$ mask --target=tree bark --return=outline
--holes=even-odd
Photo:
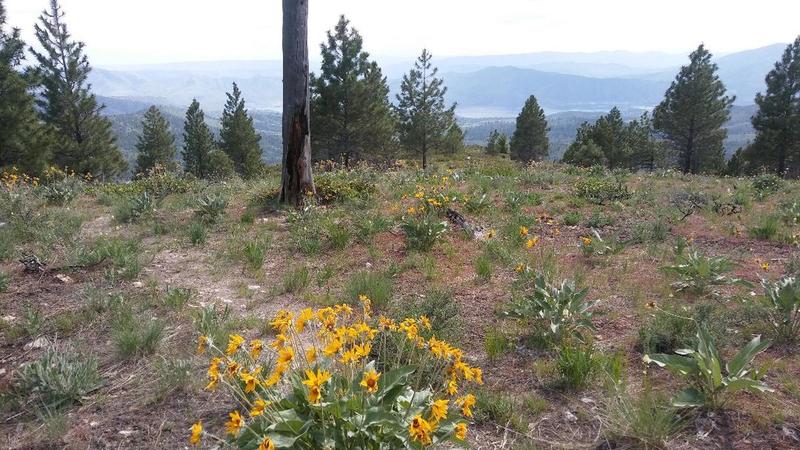
[[[302,205],[305,195],[316,195],[313,181],[311,161],[310,114],[309,67],[308,50],[308,0],[283,0],[283,102],[282,135],[283,145],[281,202]]]

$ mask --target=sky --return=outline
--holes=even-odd
[[[312,55],[316,54],[326,31],[334,26],[340,14],[345,14],[364,37],[365,49],[377,57],[406,58],[417,56],[423,47],[440,56],[509,54],[548,51],[580,52],[615,51],[687,53],[702,42],[714,53],[726,53],[793,40],[800,32],[800,0],[395,0],[310,0],[309,39]],[[197,61],[280,59],[281,53],[281,0],[60,0],[73,38],[86,42],[89,58],[94,65],[140,64]],[[22,29],[27,42],[33,42],[33,25],[50,0],[5,0],[10,24]]]

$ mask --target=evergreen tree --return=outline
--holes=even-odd
[[[322,64],[320,77],[312,77],[312,134],[315,140],[315,155],[317,159],[341,159],[345,164],[367,152],[372,154],[385,152],[390,146],[395,126],[388,97],[389,87],[377,63],[369,61],[369,54],[363,50],[363,40],[358,32],[345,17],[341,16],[334,30],[327,33],[327,42],[321,45]]]
[[[145,174],[156,165],[170,169],[175,169],[175,157],[176,155],[175,138],[170,131],[168,123],[157,107],[151,106],[145,114],[142,123],[142,132],[138,137],[138,141],[136,147],[138,152],[136,174]]]
[[[489,135],[486,146],[486,153],[489,155],[495,155],[499,153],[498,143],[500,136],[500,134],[497,129],[494,129]]]
[[[690,64],[681,68],[679,73],[666,92],[664,100],[656,108],[654,114],[654,126],[671,145],[678,155],[678,163],[684,173],[713,172],[720,170],[724,161],[724,143],[727,133],[723,126],[729,119],[731,106],[736,98],[727,96],[725,87],[718,77],[716,64],[711,62],[712,55],[701,45],[690,56]]]
[[[455,103],[449,109],[445,105],[444,95],[447,89],[443,85],[443,80],[437,77],[438,69],[433,67],[431,63],[432,55],[425,49],[408,74],[404,75],[401,86],[401,91],[397,96],[397,104],[395,108],[399,123],[400,140],[406,149],[421,153],[423,169],[427,168],[427,161],[428,153],[433,149],[440,147],[448,132],[455,122]]]
[[[603,152],[607,168],[612,169],[630,166],[630,157],[632,152],[630,146],[625,122],[622,118],[621,114],[618,108],[614,107],[608,114],[600,117],[596,122],[592,131],[591,138],[600,148]]]
[[[464,141],[465,134],[461,127],[456,123],[454,122],[446,134],[441,145],[441,152],[452,155],[462,152],[465,148]]]
[[[539,106],[536,97],[531,95],[527,100],[516,120],[516,128],[512,136],[510,144],[511,159],[524,162],[545,160],[548,156],[549,141],[547,136],[548,128],[543,109]]]
[[[595,129],[594,125],[587,122],[583,122],[578,129],[574,140],[567,149],[562,158],[563,162],[574,165],[584,167],[590,167],[596,165],[606,166],[607,163],[604,150],[593,140]]]
[[[199,178],[207,178],[211,173],[213,168],[210,162],[210,153],[216,149],[216,146],[213,134],[206,123],[204,113],[198,101],[195,98],[187,110],[185,117],[183,139],[184,137],[184,146],[182,152],[182,156],[186,172],[190,173]]]
[[[35,25],[35,33],[43,51],[31,50],[38,62],[35,73],[41,85],[41,98],[37,101],[43,120],[55,128],[57,141],[53,160],[56,165],[70,168],[81,173],[90,173],[103,177],[114,177],[125,171],[127,166],[112,134],[110,121],[101,115],[103,106],[98,104],[95,96],[91,93],[87,78],[91,70],[82,42],[73,41],[63,20],[64,14],[56,0],[51,0],[49,10],[44,11],[40,17],[40,24]]]
[[[652,171],[659,167],[665,167],[672,164],[669,150],[663,141],[656,139],[652,118],[646,111],[638,120],[631,121],[625,128],[626,140],[630,153],[626,156],[628,159],[627,167],[634,169],[643,169],[648,171]]]
[[[263,166],[261,158],[262,152],[259,144],[261,137],[255,130],[252,118],[245,107],[245,102],[236,83],[233,83],[233,93],[227,93],[227,101],[222,115],[219,147],[230,157],[237,172],[245,178],[251,178],[259,174]]]
[[[508,137],[504,134],[501,133],[498,138],[497,141],[497,149],[498,153],[503,154],[507,154],[509,150]]]
[[[752,165],[766,168],[782,177],[788,174],[796,176],[800,175],[800,35],[796,40],[786,48],[781,60],[777,62],[766,78],[767,89],[765,94],[758,93],[755,100],[760,109],[752,119],[753,126],[757,133],[755,143],[743,154]]]
[[[20,32],[17,28],[6,32],[6,16],[3,0],[0,0],[0,168],[12,165],[27,174],[38,174],[45,168],[49,160],[52,142],[48,127],[44,126],[38,119],[34,106],[34,97],[29,93],[30,82],[20,71],[24,56],[25,43],[20,39]]]

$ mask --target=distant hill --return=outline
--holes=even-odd
[[[649,108],[658,103],[681,65],[688,61],[687,55],[652,52],[612,52],[578,53],[541,52],[528,54],[455,57],[438,57],[434,60],[449,89],[449,100],[459,103],[458,114],[468,117],[514,117],[529,95],[534,94],[548,113],[577,110],[586,111],[606,111],[613,106],[624,108]],[[102,96],[169,105],[186,108],[194,97],[199,100],[206,111],[221,110],[233,82],[238,82],[250,109],[280,111],[282,98],[280,61],[221,61],[135,66],[119,66],[95,69],[89,77],[95,91]],[[777,44],[716,57],[721,77],[731,93],[737,95],[737,105],[752,104],[755,93],[763,89],[765,76],[780,56],[786,45]],[[413,65],[410,59],[387,58],[379,59],[394,91],[398,89],[401,76]],[[113,113],[124,112],[112,108]]]

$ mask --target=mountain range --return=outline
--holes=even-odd
[[[592,120],[617,105],[629,119],[657,104],[679,69],[688,59],[686,55],[652,52],[614,52],[574,53],[543,52],[525,54],[453,57],[434,59],[448,88],[447,100],[458,104],[457,112],[470,143],[482,143],[494,127],[509,134],[513,129],[513,119],[529,95],[535,95],[548,115],[555,156],[559,156],[574,135],[575,129],[583,120]],[[281,61],[268,61],[229,61],[105,67],[95,68],[90,75],[91,86],[106,106],[105,112],[112,120],[121,146],[131,159],[142,112],[152,104],[159,105],[172,125],[180,145],[184,110],[195,97],[206,111],[213,130],[218,128],[218,117],[233,82],[237,83],[242,91],[261,135],[266,161],[280,161]],[[755,94],[764,89],[764,77],[781,55],[786,44],[775,44],[771,46],[716,56],[720,77],[736,100],[726,148],[730,153],[753,136],[749,121]],[[413,63],[412,59],[379,58],[393,93],[398,90],[402,75]]]

